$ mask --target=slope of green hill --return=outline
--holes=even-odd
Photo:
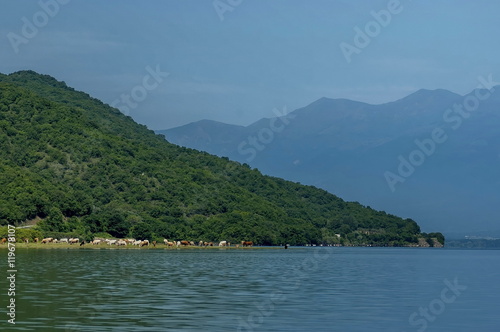
[[[46,75],[40,75],[30,70],[0,76],[0,225],[21,224],[27,221],[39,220],[36,227],[43,234],[70,233],[89,239],[97,232],[106,232],[116,237],[159,238],[216,241],[224,239],[230,241],[251,240],[260,244],[342,243],[347,244],[405,245],[418,243],[420,229],[416,222],[377,211],[352,202],[347,202],[323,190],[263,175],[256,169],[194,150],[173,145],[115,109]]]

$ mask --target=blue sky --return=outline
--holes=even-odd
[[[1,0],[0,25],[0,72],[5,73],[28,69],[53,76],[110,104],[125,94],[144,92],[143,83],[150,70],[158,69],[169,74],[157,82],[147,79],[150,87],[127,112],[134,119],[152,129],[166,129],[202,119],[211,119],[228,123],[247,125],[263,117],[273,117],[273,108],[293,110],[306,105],[321,97],[346,98],[372,103],[381,103],[401,98],[421,88],[433,89],[443,88],[463,95],[478,86],[477,77],[491,74],[500,81],[500,46],[498,42],[500,1],[407,1],[273,0],[163,0],[138,1],[68,0],[14,1]],[[355,46],[355,27],[366,33],[366,28],[372,28],[370,42],[353,53],[348,63],[341,49],[341,42]],[[383,11],[392,12],[389,23],[379,24],[371,13]],[[36,28],[36,33],[25,28],[26,20]]]

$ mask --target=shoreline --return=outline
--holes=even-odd
[[[238,250],[261,249],[284,249],[284,246],[256,246],[246,247],[226,246],[222,247],[216,246],[182,246],[176,247],[166,246],[163,244],[158,244],[155,246],[151,245],[142,247],[131,245],[121,246],[104,244],[94,245],[88,243],[82,246],[79,244],[64,244],[56,243],[58,244],[50,243],[46,244],[36,243],[16,243],[15,248],[18,249],[62,249],[73,250],[77,249],[88,250],[150,250],[154,249],[157,250],[193,250],[197,249],[202,250],[213,250],[217,249],[222,250]],[[0,250],[4,248],[8,250],[8,245],[0,245]]]
[[[94,245],[89,243],[87,243],[81,247],[80,244],[52,243],[40,244],[42,243],[16,243],[15,249],[59,249],[74,250],[78,249],[87,250],[166,250],[170,251],[177,250],[239,250],[249,250],[254,249],[258,250],[267,249],[285,249],[285,246],[254,246],[248,247],[225,246],[221,247],[217,246],[181,246],[177,247],[167,246],[163,244],[151,245],[142,247],[131,245],[122,246],[103,244]],[[288,246],[288,249],[319,248],[404,248],[427,249],[441,249],[447,247],[429,247],[407,246],[336,246]],[[0,250],[4,249],[8,250],[8,246],[4,244],[0,244]]]

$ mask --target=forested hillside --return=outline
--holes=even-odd
[[[45,234],[70,233],[89,239],[96,233],[106,232],[116,237],[131,236],[135,237],[217,241],[222,239],[231,241],[250,240],[260,244],[342,243],[347,244],[400,245],[416,243],[421,230],[416,222],[380,212],[353,202],[347,202],[323,190],[263,175],[257,169],[198,151],[173,145],[115,109],[46,75],[40,75],[30,70],[0,76],[0,225],[38,221],[36,228]]]

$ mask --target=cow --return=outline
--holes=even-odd
[[[139,245],[143,242],[141,240],[137,240],[133,242],[133,245]]]
[[[155,248],[157,243],[157,242],[155,239],[152,243]]]
[[[100,239],[96,239],[91,242],[93,245],[97,245],[101,243],[102,241]]]
[[[185,241],[180,241],[180,245],[185,246],[191,245],[190,244],[190,242],[188,241],[183,240]]]
[[[199,241],[198,246],[203,246],[204,244],[204,242],[203,241]]]
[[[116,240],[116,245],[121,246],[121,245],[125,245],[126,247],[127,243],[125,240],[118,240],[117,242]]]
[[[250,246],[250,247],[253,246],[253,242],[251,241],[241,241],[241,244],[243,247]]]
[[[108,245],[113,245],[117,244],[117,240],[116,239],[112,240],[107,239],[106,241]]]
[[[34,242],[37,243],[39,242],[39,238],[37,236],[35,239],[34,237]]]
[[[7,241],[7,239],[6,238],[2,238],[1,240],[1,244],[5,244]]]
[[[68,238],[62,238],[58,241],[61,243],[69,243]]]
[[[69,244],[74,244],[79,243],[79,238],[71,238],[68,240]]]
[[[132,244],[137,240],[133,239],[126,239],[124,240],[128,243],[126,244]]]
[[[45,238],[40,242],[43,244],[52,242],[54,239],[52,238]]]
[[[59,240],[58,239],[54,239],[52,242],[53,243],[57,243],[55,244],[59,243]]]
[[[141,241],[140,246],[141,247],[145,246],[149,246],[150,242],[149,244],[149,240],[143,240],[145,241]]]
[[[219,244],[220,247],[227,246],[228,245],[227,241],[220,241]]]

